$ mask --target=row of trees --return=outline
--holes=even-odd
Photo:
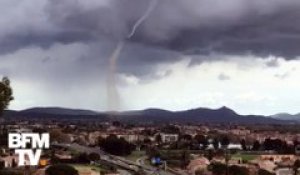
[[[10,80],[6,77],[4,77],[0,83],[0,118],[3,114],[4,110],[8,107],[10,102],[14,99],[13,97],[13,93],[12,89],[10,85]],[[0,128],[0,146],[7,145],[7,136],[8,134],[6,129],[2,126]]]
[[[234,175],[249,175],[249,170],[247,168],[234,165],[232,166],[227,167],[227,165],[219,163],[214,163],[216,164],[212,164],[209,168],[211,172],[215,175],[221,175],[225,174]]]
[[[53,165],[48,168],[47,168],[45,173],[48,175],[77,175],[79,174],[77,170],[73,167],[69,165],[63,164],[56,164],[58,165]]]
[[[212,175],[222,175],[226,174],[231,175],[249,175],[249,169],[247,169],[247,168],[234,165],[232,166],[227,166],[226,164],[218,163],[214,163],[209,166],[209,170],[214,174]],[[298,174],[300,166],[300,160],[296,160],[292,168],[293,170],[293,174],[296,175]],[[258,175],[275,175],[275,174],[270,172],[263,169],[259,169],[257,172]],[[198,175],[203,175],[201,171],[195,174]]]
[[[278,152],[278,153],[282,153],[287,154],[294,153],[295,149],[295,148],[298,144],[299,143],[294,143],[294,145],[288,145],[286,141],[278,139],[272,139],[268,138],[261,142],[260,142],[256,140],[253,145],[252,148],[253,151],[257,151],[264,150],[268,151],[272,150]]]
[[[171,144],[171,149],[200,149],[205,150],[211,143],[215,150],[219,149],[220,144],[222,148],[226,148],[231,142],[230,137],[225,135],[222,135],[213,137],[209,137],[202,135],[199,134],[194,137],[190,135],[185,134],[179,136],[179,140],[175,143]],[[295,147],[300,144],[296,141],[294,141],[294,145],[288,145],[286,141],[278,139],[274,139],[268,138],[263,141],[264,142],[259,142],[258,140],[254,141],[252,145],[248,144],[245,139],[241,139],[239,143],[240,143],[243,150],[248,151],[252,150],[253,151],[262,151],[267,150],[267,151],[271,150],[275,151],[279,153],[294,153]],[[157,135],[156,140],[157,144],[161,142],[161,139],[160,135]]]
[[[215,163],[210,165],[209,169],[213,174],[214,175],[226,175],[224,174],[233,175],[249,175],[250,173],[249,169],[245,167],[237,166],[236,165],[228,166],[224,164],[220,163]],[[275,175],[275,174],[270,172],[263,169],[259,169],[257,172],[258,175]],[[205,174],[200,174],[203,172],[199,171],[195,173],[197,174],[195,175],[203,175]]]
[[[229,138],[225,135],[219,136],[220,137],[209,138],[203,135],[196,135],[195,137],[191,137],[193,136],[186,134],[182,134],[184,135],[179,135],[178,141],[170,144],[170,149],[185,149],[196,150],[201,149],[205,150],[208,146],[210,144],[212,144],[216,150],[217,148],[218,150],[220,143],[222,147],[227,147],[230,143],[230,142]],[[162,142],[161,135],[158,134],[155,139],[156,143],[161,144],[162,144]],[[201,144],[201,148],[200,146]]]
[[[0,116],[2,116],[4,110],[7,109],[8,106],[10,102],[14,99],[13,97],[13,93],[12,89],[10,85],[10,80],[6,77],[4,77],[0,83]]]
[[[133,150],[135,150],[135,145],[132,144],[128,142],[123,138],[119,138],[115,135],[111,135],[106,138],[99,138],[99,143],[98,143],[101,148],[105,151],[111,154],[121,156],[126,156],[130,155]]]

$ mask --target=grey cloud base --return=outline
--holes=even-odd
[[[292,59],[298,56],[300,51],[297,46],[300,42],[299,34],[300,30],[299,20],[300,16],[300,2],[296,0],[272,0],[267,2],[263,2],[258,0],[251,1],[243,0],[229,0],[225,2],[218,0],[160,0],[157,7],[145,22],[140,27],[131,42],[143,44],[149,47],[160,47],[163,49],[173,50],[192,55],[205,54],[212,52],[218,52],[226,54],[256,54],[262,56],[272,55],[285,57],[287,59]],[[48,4],[46,10],[52,22],[63,30],[71,32],[77,31],[87,34],[87,39],[91,33],[95,36],[106,36],[116,40],[120,40],[128,34],[133,24],[143,13],[147,7],[149,1],[145,0],[126,0],[122,1],[114,0],[104,0],[97,4],[86,4],[87,7],[83,8],[82,2],[78,1],[77,3],[67,0],[63,3],[59,3],[55,0],[51,0]]]
[[[255,54],[263,56],[273,55],[291,59],[296,58],[300,53],[298,46],[300,42],[299,34],[300,30],[300,2],[296,0],[271,0],[267,2],[256,0],[251,1],[245,0],[229,0],[225,2],[218,0],[159,0],[158,6],[149,17],[138,29],[136,34],[130,42],[141,44],[145,47],[154,47],[163,50],[171,50],[185,54],[197,55],[207,54],[211,52],[218,52],[226,54]],[[5,12],[1,18],[9,18],[1,25],[6,25],[0,32],[0,52],[6,54],[27,46],[32,45],[48,48],[55,43],[65,43],[99,41],[107,42],[103,38],[116,42],[123,39],[130,31],[133,24],[144,12],[147,8],[149,0],[93,0],[89,1],[57,0],[30,0],[26,2],[6,1],[2,3],[2,8],[17,12],[12,14]],[[147,64],[149,58],[145,58]]]

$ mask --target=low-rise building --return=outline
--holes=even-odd
[[[179,135],[177,134],[171,134],[161,133],[160,136],[161,134],[161,139],[163,143],[175,142],[178,141]]]

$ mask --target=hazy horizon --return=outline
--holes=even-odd
[[[237,110],[227,106],[212,107],[208,107],[198,106],[200,107],[190,108],[184,108],[176,110],[169,109],[157,107],[149,107],[137,109],[131,109],[115,111],[116,112],[123,112],[138,111],[151,109],[164,110],[172,112],[177,112],[190,110],[202,108],[207,109],[217,110],[225,107],[226,108],[227,108],[234,111],[235,112],[240,115],[256,115],[271,116],[279,114],[285,114],[296,115],[300,114],[300,112],[296,113],[281,112],[267,115],[256,113],[241,113],[237,111]],[[38,108],[58,108],[62,109],[79,110],[85,110],[90,111],[102,113],[100,112],[110,112],[109,110],[105,110],[104,108],[103,110],[84,108],[77,108],[65,106],[32,106],[27,108],[13,109],[10,108],[6,110],[20,111]]]

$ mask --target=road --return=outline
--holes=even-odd
[[[143,164],[140,164],[136,162],[128,160],[122,157],[112,155],[108,154],[103,151],[98,147],[93,148],[76,144],[55,144],[53,145],[58,146],[70,149],[76,150],[80,152],[91,153],[96,153],[100,155],[101,161],[107,162],[108,163],[126,169],[124,170],[138,171],[138,169],[141,169],[146,172],[147,175],[152,175],[156,173],[156,174],[163,175],[185,175],[181,173],[173,173],[161,170],[158,173],[157,168]]]
[[[136,160],[136,163],[139,165],[145,165],[145,161],[147,158],[147,156],[143,156],[139,158]]]

